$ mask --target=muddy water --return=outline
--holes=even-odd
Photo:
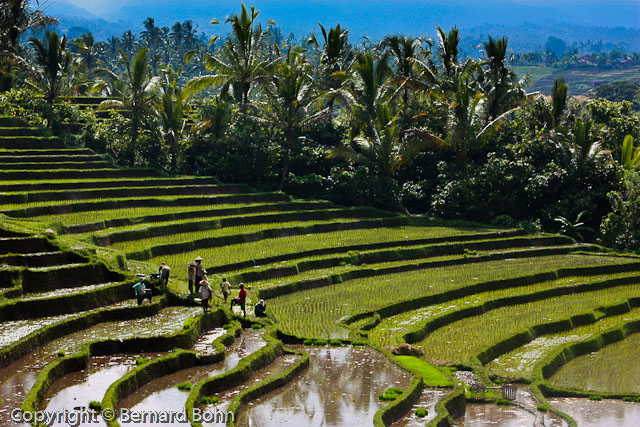
[[[62,288],[44,292],[33,293],[25,294],[20,300],[33,300],[69,295],[92,291],[114,285],[118,282],[109,282],[107,283],[95,284],[77,287],[67,288]]]
[[[452,390],[427,388],[422,391],[420,398],[407,414],[392,425],[394,427],[408,426],[413,427],[424,426],[429,421],[436,417],[437,414],[435,408],[436,403],[450,392]],[[421,418],[416,416],[415,413],[418,408],[424,408],[428,410],[427,416]]]
[[[529,389],[528,385],[522,384],[517,384],[518,389],[516,401],[526,406],[540,417],[541,417],[546,427],[565,427],[568,425],[565,420],[552,412],[541,413],[537,409],[537,405],[540,403],[535,396]]]
[[[0,323],[0,348],[12,344],[25,337],[33,332],[61,321],[75,317],[81,316],[93,310],[86,311],[35,319],[29,319],[4,322]],[[100,309],[111,308],[116,308],[128,306],[133,306],[137,302],[134,300],[128,300],[120,303],[114,304],[107,307],[103,307]]]
[[[89,401],[101,401],[106,391],[110,385],[136,366],[135,358],[148,358],[152,359],[161,356],[167,353],[142,353],[140,354],[127,354],[93,357],[90,361],[87,369],[64,376],[51,387],[48,394],[49,398],[42,405],[48,411],[60,411],[67,410],[71,411],[77,408],[88,408]],[[68,425],[63,423],[52,423],[53,427],[62,427]],[[107,425],[99,418],[100,423],[95,425]]]
[[[159,314],[148,318],[104,323],[92,327],[66,336],[53,341],[39,348],[0,371],[0,396],[3,400],[0,410],[0,426],[11,425],[9,415],[10,411],[15,408],[20,407],[26,395],[35,382],[39,371],[49,363],[57,358],[58,351],[63,350],[67,355],[78,351],[86,344],[96,340],[109,338],[114,339],[125,339],[138,336],[157,336],[179,331],[187,319],[202,312],[200,308],[170,307],[161,310]]]
[[[224,335],[227,331],[223,328],[215,328],[200,336],[194,345],[191,350],[199,352],[205,354],[210,354],[216,352],[212,344],[216,339]]]
[[[465,415],[456,420],[460,426],[469,427],[499,426],[500,427],[529,427],[534,425],[535,416],[526,411],[515,406],[499,406],[491,403],[483,404],[468,404],[466,406]]]
[[[579,427],[636,427],[640,425],[640,403],[626,402],[619,400],[611,400],[607,399],[600,401],[591,401],[585,398],[554,398],[548,400],[554,407],[572,416],[577,422]]]
[[[278,426],[283,425],[296,426],[358,426],[371,425],[376,411],[388,403],[378,399],[378,394],[392,386],[406,388],[411,380],[411,375],[388,361],[383,355],[368,347],[348,347],[324,348],[312,347],[304,349],[310,353],[310,367],[297,379],[280,389],[266,395],[255,401],[251,408],[241,413],[238,425],[247,426]]]
[[[207,411],[213,413],[217,410],[218,411],[226,412],[232,401],[239,393],[273,376],[278,375],[296,363],[300,359],[299,355],[288,354],[279,357],[271,364],[259,370],[246,382],[237,387],[225,391],[215,395],[220,400],[218,404],[214,405],[209,405],[202,407],[203,411]],[[215,426],[214,423],[203,422],[203,426]],[[256,402],[250,402],[247,407],[255,406]]]
[[[186,382],[193,384],[206,378],[216,376],[237,366],[239,360],[263,347],[267,343],[262,337],[264,330],[245,329],[242,334],[229,349],[222,362],[206,366],[195,367],[182,370],[173,374],[162,377],[143,386],[137,392],[120,402],[120,408],[129,408],[133,411],[170,411],[179,412],[183,411],[189,391],[178,390],[177,385]],[[140,427],[154,424],[121,422],[122,426]],[[167,426],[176,425],[184,425],[177,422],[162,424]],[[202,346],[201,340],[193,347]],[[205,335],[207,341],[211,339],[211,335]]]

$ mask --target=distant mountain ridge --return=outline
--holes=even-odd
[[[301,1],[263,0],[254,2],[246,1],[247,6],[253,4],[261,11],[260,18],[264,24],[268,18],[274,19],[284,34],[295,33],[298,38],[318,29],[318,22],[330,27],[339,22],[350,31],[351,40],[356,42],[365,36],[376,40],[393,33],[433,36],[437,25],[447,28],[457,24],[462,30],[462,36],[470,40],[484,33],[510,36],[511,47],[518,51],[539,50],[550,35],[562,38],[569,44],[582,40],[598,40],[614,44],[626,43],[629,50],[640,51],[640,1],[618,0],[603,2],[589,0],[559,2],[523,0],[452,1],[434,0],[346,0],[339,2],[323,0]],[[223,22],[225,17],[239,10],[240,2],[236,0],[197,0],[182,2],[171,0],[134,0],[130,1],[116,0],[108,2],[100,0],[61,0],[46,11],[61,19],[61,30],[82,23],[99,39],[121,34],[125,29],[140,30],[142,21],[151,15],[159,26],[169,26],[177,21],[192,20],[198,27],[198,31],[210,34],[217,29],[208,24],[214,16]],[[85,6],[89,11],[69,3]],[[109,22],[118,22],[110,27]]]

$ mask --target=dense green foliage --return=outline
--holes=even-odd
[[[25,77],[28,69],[33,83],[40,86],[45,100],[40,101],[27,89],[13,89],[0,95],[0,112],[22,115],[47,126],[60,136],[81,122],[84,129],[82,136],[65,138],[111,154],[119,163],[129,166],[149,166],[172,173],[212,175],[224,182],[243,182],[260,189],[284,189],[291,194],[329,199],[344,204],[364,204],[509,225],[524,224],[534,229],[559,230],[558,217],[572,220],[584,211],[582,222],[591,230],[603,229],[603,242],[627,249],[637,248],[637,241],[624,228],[635,229],[618,201],[637,191],[637,180],[622,177],[621,143],[627,135],[640,138],[640,120],[629,104],[599,100],[584,102],[569,97],[567,86],[558,80],[549,98],[525,94],[527,77],[518,80],[509,65],[508,39],[489,37],[482,50],[483,58],[477,60],[461,58],[459,29],[439,30],[437,40],[390,36],[377,43],[350,44],[346,28],[321,28],[323,37],[303,41],[285,40],[271,21],[264,29],[259,20],[260,11],[243,6],[240,12],[226,19],[232,30],[224,40],[212,39],[209,48],[196,35],[191,21],[178,22],[170,29],[158,28],[150,17],[138,39],[131,33],[97,44],[89,33],[68,42],[49,32],[45,40],[31,39],[32,49],[15,50],[34,67],[12,66],[13,75]],[[107,97],[97,110],[56,101],[56,97],[91,93]],[[560,40],[549,40],[548,52],[554,52]],[[597,231],[583,233],[586,240],[597,239]],[[27,19],[28,8],[20,15]],[[19,77],[12,86],[21,86]]]

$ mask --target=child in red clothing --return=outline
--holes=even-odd
[[[239,288],[240,288],[238,298],[237,300],[243,312],[243,316],[246,317],[246,298],[247,294],[243,283],[240,283]]]

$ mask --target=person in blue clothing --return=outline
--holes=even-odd
[[[144,278],[141,278],[138,283],[137,283],[132,287],[134,291],[135,295],[137,299],[138,305],[141,305],[145,298],[148,298],[150,303],[152,302],[152,293],[151,289],[146,289],[145,282]]]

